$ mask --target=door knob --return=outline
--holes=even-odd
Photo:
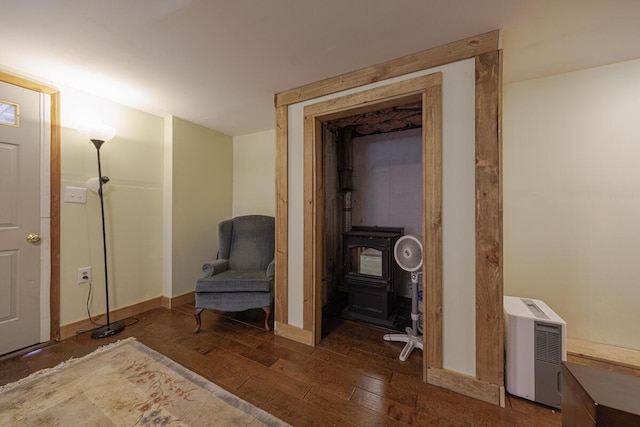
[[[26,240],[30,243],[36,243],[40,241],[41,239],[41,235],[37,233],[30,233],[26,238]]]

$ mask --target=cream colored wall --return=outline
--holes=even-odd
[[[109,188],[105,193],[105,205],[109,269],[110,303],[112,309],[151,299],[162,295],[162,238],[163,123],[161,118],[67,88],[61,88],[61,184],[63,193],[65,186],[84,187],[87,179],[98,175],[95,147],[75,129],[79,122],[90,116],[117,128],[117,136],[101,148],[103,174],[110,178]],[[99,200],[97,194],[88,192],[86,204],[61,203],[61,284],[61,325],[87,318],[86,303],[89,285],[77,285],[77,269],[86,266],[93,267],[93,296],[91,306],[91,315],[105,312],[103,256]]]
[[[275,216],[275,130],[261,132],[233,137],[233,216],[256,214]]]
[[[640,350],[640,336],[637,329],[640,324],[640,225],[640,59],[618,64],[507,85],[504,90],[504,280],[505,295],[525,296],[543,300],[566,321],[569,337]]]
[[[232,217],[233,181],[233,137],[174,117],[172,127],[172,165],[173,171],[172,192],[172,285],[171,296],[178,296],[194,290],[196,280],[202,276],[202,263],[215,259],[218,248],[218,222]]]
[[[440,71],[443,73],[443,364],[444,368],[475,376],[475,61],[471,59],[402,76],[292,105],[288,109],[288,231],[288,320],[290,325],[303,327],[303,221],[304,215],[303,188],[303,111],[305,106],[341,96]]]

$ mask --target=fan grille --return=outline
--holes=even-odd
[[[406,235],[399,238],[394,247],[394,257],[399,266],[406,271],[412,272],[418,270],[422,267],[423,250],[421,241],[419,237],[411,235]]]

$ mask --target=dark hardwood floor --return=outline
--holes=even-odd
[[[95,341],[85,333],[30,353],[0,359],[0,385],[15,381],[43,368],[51,367],[72,357],[80,357],[105,344],[130,336],[246,400],[295,426],[407,426],[561,426],[560,412],[508,395],[506,408],[501,408],[423,383],[421,379],[422,353],[415,350],[407,362],[400,362],[397,358],[403,344],[385,342],[380,329],[341,320],[325,319],[326,335],[321,344],[315,349],[269,333],[260,328],[262,313],[249,311],[235,316],[204,311],[202,331],[194,336],[193,306],[185,305],[172,310],[156,309],[138,316],[137,321],[129,319],[126,330],[117,336]]]

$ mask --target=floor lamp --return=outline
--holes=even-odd
[[[98,187],[97,189],[100,201],[102,225],[103,247],[105,287],[106,311],[107,324],[93,330],[91,337],[96,339],[108,337],[120,333],[126,326],[121,322],[110,322],[109,294],[108,273],[106,234],[103,192],[103,186],[109,181],[108,177],[102,175],[101,166],[100,149],[103,144],[114,137],[116,131],[114,128],[104,125],[95,125],[81,130],[82,133],[89,137],[90,141],[94,144],[97,152],[98,170]]]

